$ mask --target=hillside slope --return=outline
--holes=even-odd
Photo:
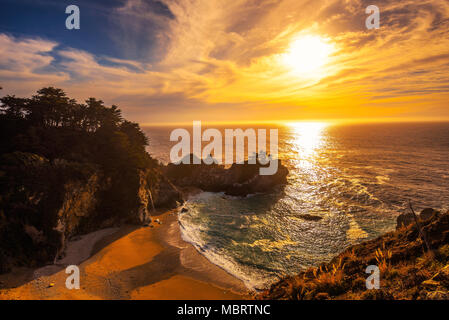
[[[399,217],[397,230],[377,238],[349,248],[337,256],[328,263],[323,263],[317,268],[311,268],[302,272],[296,276],[287,278],[273,285],[267,290],[259,295],[257,299],[286,299],[290,300],[329,299],[449,299],[449,212],[441,214],[431,209],[426,209],[420,215],[419,222],[430,246],[432,251],[427,251],[421,238],[417,227],[413,220],[407,219],[408,214]],[[377,265],[380,270],[380,289],[367,290],[366,281],[369,275],[365,271],[369,265]]]

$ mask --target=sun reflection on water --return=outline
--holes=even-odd
[[[293,141],[291,141],[293,152],[296,153],[297,159],[300,161],[299,166],[303,168],[310,168],[313,164],[319,150],[323,147],[324,141],[324,133],[325,129],[330,125],[324,122],[297,122],[288,124],[293,130]]]

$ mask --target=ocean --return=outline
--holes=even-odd
[[[446,210],[449,203],[449,123],[330,124],[315,122],[305,122],[288,125],[260,126],[256,125],[238,126],[233,125],[226,128],[275,128],[279,130],[279,157],[289,169],[288,184],[268,194],[254,194],[243,198],[227,196],[221,193],[202,193],[190,199],[186,204],[187,212],[178,214],[183,240],[191,243],[209,260],[243,281],[249,289],[262,289],[279,279],[329,260],[349,246],[374,238],[395,229],[397,216],[407,210],[409,199],[417,211],[429,207]],[[170,132],[175,128],[163,127],[144,127],[150,142],[148,152],[165,164],[169,161],[170,148],[177,142],[169,142]]]

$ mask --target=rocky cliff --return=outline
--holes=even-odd
[[[0,164],[0,274],[9,271],[12,265],[38,266],[52,261],[56,258],[63,256],[67,240],[72,236],[85,233],[103,228],[127,223],[144,224],[151,221],[151,212],[159,208],[173,208],[183,200],[181,193],[162,174],[159,168],[155,168],[126,173],[127,179],[117,182],[112,178],[107,176],[96,166],[85,163],[77,163],[60,160],[50,161],[40,156],[31,153],[16,152],[3,155]],[[111,207],[111,198],[116,198],[118,205]]]

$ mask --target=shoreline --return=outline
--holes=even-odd
[[[149,227],[125,226],[118,228],[101,230],[82,236],[69,244],[65,257],[54,264],[37,269],[18,268],[7,274],[0,275],[0,300],[63,300],[67,299],[96,300],[114,300],[119,299],[154,300],[232,300],[251,299],[251,294],[242,282],[211,262],[203,256],[189,243],[182,240],[177,218],[177,209],[153,215],[153,223]],[[68,290],[65,286],[65,280],[69,275],[65,273],[65,267],[70,264],[79,264],[80,272],[80,290]],[[155,222],[158,218],[161,224]]]
[[[329,263],[322,263],[319,267],[306,269],[293,277],[284,278],[259,294],[248,290],[242,282],[201,255],[193,245],[182,240],[176,209],[155,215],[152,227],[126,226],[114,229],[104,229],[85,235],[70,243],[66,257],[56,264],[33,270],[20,267],[10,274],[0,275],[0,288],[11,284],[11,289],[0,289],[0,300],[200,300],[297,299],[447,299],[448,292],[446,287],[449,251],[446,232],[449,221],[449,213],[440,213],[434,210],[431,215],[425,210],[418,216],[435,246],[435,256],[426,254],[413,221],[379,237],[350,247],[336,256]],[[365,289],[365,278],[360,278],[365,272],[365,266],[372,264],[378,251],[389,253],[383,272],[383,281],[389,281],[385,288],[373,292]],[[91,256],[80,264],[81,290],[69,290],[64,286],[67,275],[61,262],[84,258],[88,248],[84,245],[90,245]],[[417,275],[417,260],[421,269],[425,268],[425,275]],[[402,290],[403,283],[408,283],[409,290]],[[411,282],[406,282],[410,274],[415,274]],[[12,286],[13,281],[25,283]],[[34,280],[26,279],[31,275],[35,276]]]

